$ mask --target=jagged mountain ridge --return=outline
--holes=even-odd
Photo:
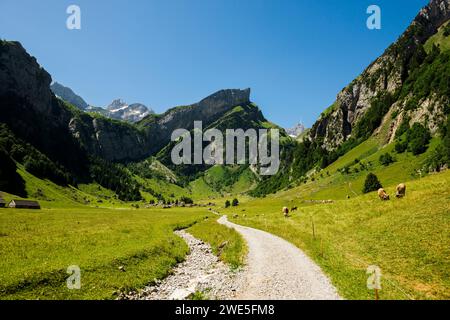
[[[104,108],[92,107],[88,108],[88,111],[95,112],[99,113],[109,118],[113,119],[126,121],[134,123],[141,120],[150,114],[154,114],[154,111],[143,104],[139,103],[128,104],[121,99],[115,99],[109,105]]]
[[[51,77],[26,51],[19,42],[0,41],[0,154],[2,162],[15,167],[15,161],[28,168],[41,179],[49,179],[55,183],[70,184],[97,182],[104,187],[113,190],[121,200],[132,201],[140,199],[139,188],[149,188],[142,185],[126,170],[119,164],[142,161],[155,154],[169,144],[173,130],[180,128],[192,130],[194,120],[202,120],[205,129],[217,122],[233,120],[232,124],[227,121],[227,127],[233,124],[237,128],[253,127],[253,120],[265,120],[259,108],[250,102],[250,89],[241,90],[237,89],[221,90],[192,105],[175,107],[162,114],[151,114],[135,124],[107,118],[97,113],[83,111],[55,96],[50,89]],[[12,186],[14,180],[18,179],[18,175],[7,175],[0,171],[0,180],[8,186]],[[31,162],[23,152],[15,151],[29,144],[24,150],[33,150],[34,158]],[[23,184],[14,182],[22,193],[26,190]],[[228,115],[235,109],[239,109],[234,118]],[[165,179],[156,174],[155,179]]]
[[[192,105],[173,108],[160,115],[149,115],[134,125],[75,110],[58,100],[49,89],[52,77],[37,64],[36,59],[28,55],[19,43],[2,41],[0,45],[0,97],[1,105],[0,122],[5,123],[21,138],[30,143],[61,165],[71,168],[87,162],[86,158],[93,156],[109,161],[139,161],[157,153],[169,144],[172,131],[177,128],[192,129],[193,120],[203,120],[205,128],[216,123],[228,125],[226,115],[237,106],[250,107],[250,90],[222,90]],[[374,99],[389,97],[393,100],[382,101],[388,108],[384,110],[379,121],[364,133],[372,134],[382,122],[392,122],[391,138],[395,133],[396,125],[408,116],[414,121],[422,121],[435,132],[436,124],[446,116],[442,109],[448,104],[448,95],[431,94],[418,100],[414,109],[406,110],[412,94],[401,95],[401,91],[408,84],[415,70],[419,72],[424,59],[421,49],[426,42],[448,18],[448,1],[433,0],[418,16],[400,39],[338,95],[337,102],[323,114],[313,127],[309,135],[309,146],[301,145],[304,150],[300,152],[293,142],[289,147],[293,153],[282,151],[283,167],[279,174],[285,178],[281,183],[275,180],[272,191],[278,190],[291,181],[291,175],[295,179],[317,165],[328,155],[320,150],[319,155],[299,165],[299,158],[322,148],[332,151],[359,132],[359,126],[374,107]],[[232,121],[240,128],[250,123]],[[318,149],[309,149],[311,144]],[[59,149],[64,145],[64,153]],[[431,121],[425,121],[428,115]]]
[[[57,82],[53,82],[50,88],[56,96],[69,103],[81,110],[84,111],[97,113],[109,118],[131,122],[138,122],[148,115],[154,113],[154,111],[143,104],[139,103],[128,104],[121,99],[112,100],[114,101],[104,108],[89,105],[83,98],[74,92],[71,88],[64,86]]]

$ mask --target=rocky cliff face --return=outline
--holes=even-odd
[[[80,167],[80,162],[86,162],[88,154],[112,161],[121,161],[139,159],[149,154],[146,143],[149,137],[144,137],[138,129],[124,123],[116,122],[100,117],[94,117],[86,113],[69,108],[60,100],[56,98],[50,89],[51,77],[44,69],[40,67],[35,58],[31,57],[19,43],[0,41],[0,122],[6,123],[17,136],[32,144],[55,161],[69,167]]]
[[[68,126],[69,131],[90,155],[94,155],[109,161],[129,161],[142,159],[150,155],[149,150],[149,138],[135,128],[119,122],[115,122],[102,117],[92,117],[85,114],[80,117],[74,117],[69,121]]]
[[[66,124],[70,121],[72,114],[68,108],[64,108],[62,104],[52,93],[50,89],[51,77],[44,69],[40,67],[35,58],[31,57],[18,42],[0,41],[0,122],[5,124],[20,138],[30,143],[45,154],[52,160],[69,168],[81,168],[80,164],[85,162],[84,154],[76,140],[68,132]]]
[[[5,41],[0,41],[0,96],[20,96],[24,103],[32,103],[37,111],[47,115],[51,113],[52,105],[52,94],[49,88],[51,81],[51,77],[44,69],[40,67],[35,58],[25,53],[25,50],[19,42]],[[3,103],[2,108],[6,107]]]
[[[250,103],[250,89],[241,90],[235,89],[228,89],[219,91],[195,104],[173,108],[161,115],[151,115],[139,122],[138,127],[145,132],[147,137],[152,137],[151,148],[152,153],[156,152],[169,143],[173,131],[179,128],[189,130],[193,129],[194,121],[202,121],[204,128],[218,119],[235,106],[246,105]]]
[[[429,38],[434,35],[442,24],[450,19],[450,0],[433,0],[425,8],[421,10],[410,26],[400,38],[386,50],[384,54],[373,62],[361,75],[339,93],[335,102],[319,119],[312,128],[310,134],[310,139],[315,140],[322,139],[327,150],[334,150],[351,136],[357,124],[367,113],[372,106],[375,99],[387,94],[394,97],[394,101],[390,101],[391,106],[402,111],[407,100],[396,101],[397,94],[404,84],[410,74],[411,69],[418,52]],[[424,99],[418,102],[418,110],[431,102]],[[440,106],[436,108],[436,112],[443,108],[444,101],[436,101]],[[436,124],[426,123],[432,131],[436,131]],[[396,131],[391,130],[391,137]],[[401,116],[397,118],[401,120]]]

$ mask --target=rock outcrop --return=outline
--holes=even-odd
[[[51,81],[51,76],[44,69],[40,67],[35,58],[27,54],[25,50],[19,42],[5,41],[0,41],[0,96],[14,96],[21,97],[24,103],[32,103],[36,111],[47,115],[51,113],[53,96],[49,88]],[[2,112],[4,112],[5,105],[2,103]]]

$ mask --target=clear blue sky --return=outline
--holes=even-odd
[[[259,105],[268,119],[288,128],[300,120],[310,126],[322,111],[334,101],[336,94],[354,78],[403,32],[427,0],[308,0],[130,0],[126,1],[86,0],[28,0],[0,0],[0,38],[18,40],[58,82],[70,87],[92,105],[105,106],[115,98],[122,98],[128,102],[141,102],[162,113],[169,107],[192,103],[222,88],[252,88],[252,101]],[[382,30],[371,31],[366,28],[366,9],[371,4],[378,4],[382,10]],[[71,4],[80,5],[82,14],[82,30],[68,30],[66,26],[66,8]]]

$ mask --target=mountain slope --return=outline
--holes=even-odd
[[[129,161],[140,160],[158,151],[169,142],[172,131],[178,128],[185,128],[189,130],[193,127],[193,120],[202,120],[206,126],[218,119],[229,110],[238,105],[249,103],[250,90],[222,90],[193,105],[173,108],[161,115],[150,115],[139,122],[136,126],[117,121],[111,120],[96,114],[89,114],[72,108],[55,97],[50,89],[51,77],[43,68],[39,66],[35,58],[31,57],[18,42],[0,41],[0,99],[2,103],[1,108],[0,121],[6,124],[21,138],[34,144],[38,149],[44,147],[44,154],[51,148],[57,149],[61,146],[80,149],[74,154],[84,153],[102,158],[109,161]],[[63,157],[66,153],[55,154],[59,157]]]
[[[301,143],[285,148],[279,173],[273,177],[265,179],[251,194],[258,196],[273,192],[289,186],[294,186],[305,181],[314,173],[326,167],[371,137],[375,137],[380,148],[389,143],[399,145],[399,149],[418,150],[422,153],[428,149],[428,135],[441,137],[442,141],[427,163],[421,163],[423,171],[438,170],[447,166],[450,160],[448,141],[448,115],[450,111],[450,54],[445,45],[450,32],[444,35],[446,24],[450,18],[450,1],[432,0],[418,15],[402,36],[392,45],[359,76],[338,94],[336,102],[323,112]],[[412,142],[410,137],[418,134],[423,134]]]
[[[50,87],[52,91],[56,96],[80,109],[81,110],[85,110],[89,107],[88,103],[86,103],[84,99],[75,93],[69,88],[62,85],[57,82],[53,82]]]
[[[339,93],[335,102],[320,118],[314,125],[310,133],[311,140],[322,138],[326,150],[334,150],[351,137],[368,137],[381,123],[383,117],[393,105],[399,109],[403,109],[410,100],[417,108],[417,114],[422,106],[434,104],[436,108],[432,113],[442,120],[444,106],[449,103],[449,97],[433,96],[435,92],[431,90],[426,97],[413,101],[411,97],[397,95],[417,67],[424,59],[423,46],[430,37],[434,35],[443,24],[450,19],[450,2],[446,0],[432,0],[429,5],[422,9],[403,35],[377,59],[356,79]],[[428,125],[432,132],[436,132],[436,123],[429,123]],[[398,117],[395,127],[401,122],[402,117]],[[394,128],[390,135],[396,134]]]
[[[290,140],[283,129],[269,122],[263,115],[259,107],[252,103],[247,102],[246,104],[239,105],[224,113],[216,120],[210,123],[203,124],[203,131],[214,128],[222,132],[225,138],[226,129],[241,129],[245,131],[249,129],[280,129],[280,143],[284,144],[286,140]],[[185,181],[189,181],[212,166],[204,164],[198,165],[173,165],[171,158],[171,151],[178,142],[171,142],[158,152],[157,157],[160,161],[170,168],[180,176],[184,178]],[[210,142],[204,142],[203,147],[207,146]],[[222,148],[226,149],[226,139]]]

